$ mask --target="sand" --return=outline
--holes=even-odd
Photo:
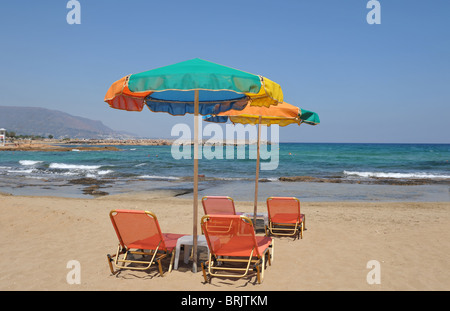
[[[450,256],[450,202],[377,202],[302,202],[302,212],[306,214],[306,229],[303,239],[275,238],[275,261],[268,267],[262,284],[257,284],[254,276],[236,280],[213,278],[211,284],[204,284],[201,272],[191,273],[191,264],[184,265],[181,254],[178,269],[161,277],[154,268],[148,272],[124,271],[114,275],[110,273],[105,255],[115,252],[118,241],[108,216],[111,209],[140,209],[152,211],[157,215],[161,227],[164,232],[192,234],[192,200],[171,198],[164,193],[151,195],[140,193],[108,196],[94,199],[85,199],[0,195],[1,216],[0,221],[1,232],[0,236],[2,271],[0,275],[0,291],[41,291],[51,290],[62,291],[98,290],[113,291],[143,290],[166,291],[324,291],[375,291],[414,290],[425,291],[450,290],[450,271],[448,267]],[[66,277],[74,268],[66,265],[72,260],[79,261],[81,274],[80,284],[69,284]],[[373,259],[379,263],[380,284],[368,284],[367,277],[375,268],[366,266]],[[252,211],[252,202],[236,202],[237,211]],[[199,204],[199,219],[204,214]],[[266,211],[262,202],[258,209]],[[164,265],[165,271],[168,266],[168,260]]]

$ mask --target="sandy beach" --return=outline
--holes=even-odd
[[[113,195],[92,199],[1,195],[1,231],[0,240],[3,251],[2,262],[4,268],[0,276],[0,291],[41,291],[45,290],[68,291],[92,290],[121,291],[137,290],[158,291],[322,291],[379,291],[412,290],[427,291],[450,290],[450,273],[448,267],[450,255],[450,202],[303,202],[301,207],[307,218],[306,229],[303,239],[295,241],[291,238],[276,238],[274,263],[268,267],[262,284],[257,284],[254,277],[235,280],[213,278],[211,284],[204,284],[201,271],[195,274],[191,272],[191,263],[185,265],[180,254],[179,268],[160,277],[155,267],[148,272],[124,271],[112,276],[109,270],[105,255],[115,252],[118,241],[108,216],[111,209],[131,209],[148,210],[155,213],[164,232],[192,234],[192,200],[181,198],[171,198],[164,192]],[[66,266],[70,260],[79,261],[81,269],[81,284],[69,284],[66,278],[71,269]],[[373,259],[380,263],[380,284],[369,284],[366,277],[371,270],[366,264]],[[237,201],[236,208],[240,211],[252,211],[252,202]],[[259,205],[259,211],[266,211],[265,205],[263,201]],[[204,214],[199,204],[199,219]],[[165,271],[169,265],[167,260],[164,265]],[[200,259],[206,258],[201,254]]]

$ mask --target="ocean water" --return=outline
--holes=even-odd
[[[448,201],[450,180],[450,144],[365,144],[313,143],[282,143],[278,145],[261,146],[261,160],[259,201],[273,195],[294,195],[307,200],[403,200]],[[86,184],[75,183],[83,177],[100,181],[98,189],[111,194],[136,191],[155,191],[166,190],[184,197],[191,195],[193,169],[192,148],[174,149],[170,146],[120,146],[120,151],[79,151],[74,144],[71,152],[42,152],[0,151],[0,192],[24,195],[57,195],[75,197],[91,197],[83,193]],[[199,161],[200,195],[229,195],[240,200],[253,200],[256,159],[256,145],[224,147],[203,147]],[[284,181],[288,178],[295,181]]]

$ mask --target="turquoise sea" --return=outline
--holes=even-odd
[[[389,201],[449,201],[450,169],[450,144],[374,144],[352,143],[281,143],[277,145],[261,146],[262,167],[260,171],[259,200],[264,200],[269,196],[283,195],[294,196],[311,201],[359,200],[370,201],[376,200]],[[82,192],[84,188],[96,183],[99,190],[111,194],[138,191],[165,191],[184,197],[192,196],[193,161],[191,157],[191,147],[174,149],[170,146],[119,146],[120,151],[78,151],[79,145],[73,145],[71,152],[0,151],[0,191],[18,195],[58,195],[70,197],[95,197]],[[204,147],[199,161],[200,195],[229,195],[238,200],[253,201],[256,160],[256,146]],[[88,178],[87,184],[76,183],[83,178]]]

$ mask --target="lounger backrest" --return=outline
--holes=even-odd
[[[114,210],[110,212],[110,217],[119,240],[122,246],[127,248],[134,243],[137,243],[144,240],[146,245],[151,245],[155,250],[159,244],[159,249],[166,250],[160,227],[156,217],[153,213],[145,211],[131,210]]]
[[[254,250],[253,256],[260,256],[257,245],[254,229],[251,221],[248,217],[236,215],[204,215],[201,221],[202,228],[207,240],[209,248],[212,254],[222,256],[249,256],[253,248]]]
[[[269,220],[270,218],[273,222],[277,222],[277,218],[284,214],[294,215],[300,219],[300,200],[294,197],[271,197],[267,199],[267,205]]]
[[[225,196],[206,196],[202,198],[202,203],[205,215],[236,215],[235,209],[234,202],[232,198]]]

